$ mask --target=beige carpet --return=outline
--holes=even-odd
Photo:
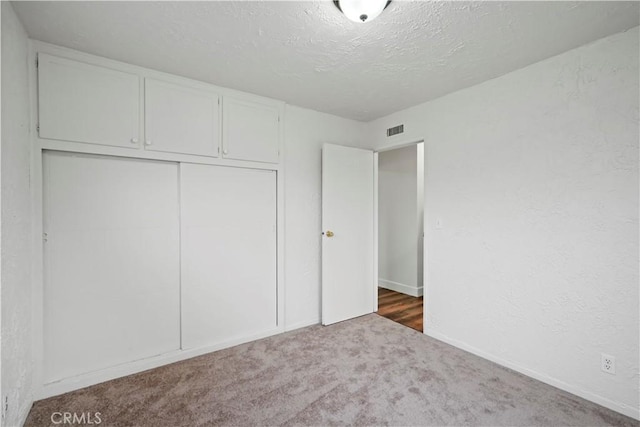
[[[53,425],[50,415],[55,412],[100,412],[101,426],[304,425],[509,425],[639,426],[636,421],[440,342],[377,315],[373,314],[328,327],[314,326],[239,346],[91,387],[35,403],[26,423],[28,427]]]

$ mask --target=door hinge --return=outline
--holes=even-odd
[[[47,242],[48,240],[48,233],[44,232],[43,235],[43,242]]]
[[[218,99],[218,105],[220,105],[221,104],[220,99],[219,97]]]
[[[36,129],[39,134],[40,128],[39,122],[36,126]]]
[[[39,63],[38,56],[36,56],[35,61],[35,65],[37,69],[39,67]]]

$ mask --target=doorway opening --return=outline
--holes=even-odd
[[[424,146],[423,141],[378,153],[378,187],[377,191],[378,209],[378,281],[377,286],[378,314],[389,319],[419,331],[423,333],[424,303],[423,257],[424,239]]]

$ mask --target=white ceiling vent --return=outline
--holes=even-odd
[[[404,125],[400,125],[390,128],[387,129],[387,137],[390,137],[395,135],[400,134],[404,132]]]

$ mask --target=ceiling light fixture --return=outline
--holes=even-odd
[[[334,4],[339,8],[346,17],[352,21],[361,23],[368,22],[374,19],[387,7],[391,0],[334,0]]]

